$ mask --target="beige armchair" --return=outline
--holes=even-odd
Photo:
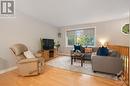
[[[14,45],[10,48],[13,52],[16,57],[17,63],[16,61],[18,68],[18,74],[24,76],[37,75],[41,73],[42,73],[44,65],[44,59],[40,57],[35,56],[37,57],[35,58],[29,58],[29,59],[24,56],[24,52],[28,50],[28,49],[25,45],[21,44],[16,44]]]

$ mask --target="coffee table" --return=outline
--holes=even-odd
[[[81,60],[81,66],[83,66],[84,59],[82,58],[84,58],[84,54],[82,53],[80,54],[72,54],[71,57],[71,65],[73,65],[73,61],[74,63],[77,59],[80,60]]]

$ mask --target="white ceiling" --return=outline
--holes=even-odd
[[[70,25],[78,24],[89,23],[103,21],[114,19],[122,18],[124,17],[128,17],[129,13],[129,10],[130,0],[17,0],[15,4],[16,4],[16,9],[26,14],[41,20],[45,22],[49,23],[58,27],[60,27]]]

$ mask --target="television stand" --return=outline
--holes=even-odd
[[[45,60],[46,61],[47,61],[56,57],[57,57],[57,49],[51,49],[47,50],[42,50],[37,53],[40,53],[41,55]]]

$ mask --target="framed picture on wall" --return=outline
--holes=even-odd
[[[129,33],[129,24],[125,24],[121,29],[121,32],[126,35],[130,34]]]

